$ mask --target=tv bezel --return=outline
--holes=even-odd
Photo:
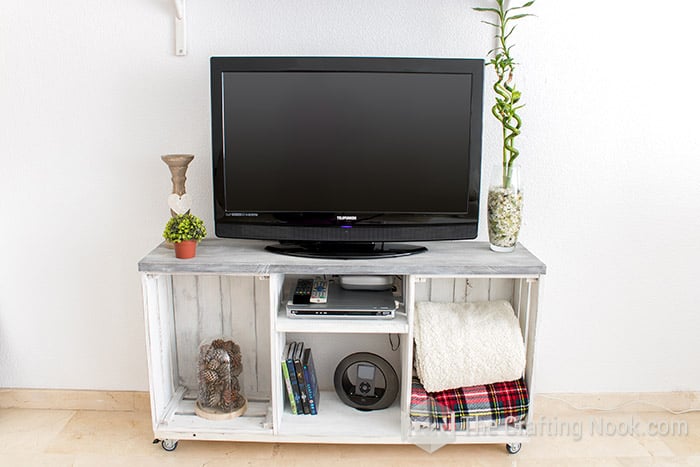
[[[212,57],[210,61],[211,71],[212,156],[215,233],[217,237],[253,239],[300,243],[367,243],[474,239],[478,232],[483,106],[484,59],[458,58],[349,57]],[[361,212],[318,213],[299,211],[295,216],[288,213],[258,213],[254,216],[227,216],[225,209],[225,170],[223,110],[223,77],[226,72],[295,72],[365,72],[467,74],[471,75],[469,138],[468,171],[468,205],[464,213],[365,213]],[[347,221],[348,215],[356,217],[358,221]]]

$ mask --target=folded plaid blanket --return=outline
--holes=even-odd
[[[414,377],[412,383],[411,405],[410,412],[411,420],[431,427],[450,430],[453,411],[456,431],[465,431],[475,427],[477,423],[490,422],[497,424],[513,424],[522,420],[527,416],[529,400],[526,384],[522,378],[513,381],[459,388],[430,393],[425,390],[417,377]]]

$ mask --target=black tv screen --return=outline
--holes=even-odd
[[[213,57],[211,63],[215,229],[218,236],[296,242],[334,244],[435,240],[475,238],[477,230],[481,149],[481,129],[483,90],[483,61],[479,59],[432,59],[321,57]]]

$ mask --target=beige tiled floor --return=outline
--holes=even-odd
[[[700,465],[700,412],[675,416],[660,410],[638,407],[603,412],[574,410],[558,401],[547,400],[540,404],[539,414],[531,425],[533,436],[517,455],[507,455],[503,445],[474,445],[446,446],[431,455],[413,446],[315,445],[181,441],[175,452],[166,452],[158,445],[154,445],[147,408],[136,406],[133,410],[119,411],[92,410],[0,409],[0,466],[124,466],[137,467],[154,465],[163,466],[302,466],[397,466],[420,465],[463,466],[602,466]]]

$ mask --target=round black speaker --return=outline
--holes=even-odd
[[[334,384],[337,395],[347,406],[366,411],[384,409],[390,406],[397,397],[399,390],[399,383],[397,374],[390,364],[384,359],[376,354],[365,352],[358,352],[345,357],[336,368],[334,376]]]

